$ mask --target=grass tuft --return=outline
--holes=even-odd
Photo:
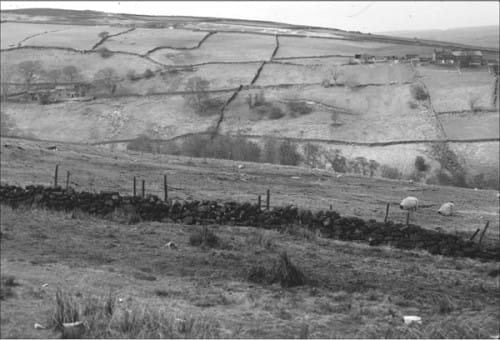
[[[203,228],[198,228],[191,233],[189,237],[189,241],[190,245],[197,246],[207,246],[211,248],[218,247],[221,243],[221,241],[217,235],[206,226],[201,227]]]
[[[260,265],[250,267],[247,274],[247,279],[252,282],[259,283],[265,283],[270,284],[278,282],[283,287],[293,287],[306,284],[306,278],[302,271],[295,265],[291,261],[286,252],[280,254],[279,258],[272,267],[267,267]]]

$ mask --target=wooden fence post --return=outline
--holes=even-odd
[[[142,180],[142,196],[144,199],[145,195],[145,180]]]
[[[164,201],[166,202],[168,199],[168,191],[167,180],[167,176],[165,173],[164,178]]]
[[[386,208],[385,216],[384,221],[384,223],[387,223],[389,211],[390,205],[390,203],[387,203]]]
[[[55,169],[54,180],[54,187],[57,187],[58,183],[58,171],[59,165],[57,164]]]
[[[260,212],[261,210],[261,195],[258,195],[258,206]]]
[[[67,171],[66,182],[66,191],[69,187],[69,183],[70,173],[71,172]]]
[[[136,178],[134,175],[133,180],[133,195],[135,198],[136,194]]]
[[[329,209],[331,212],[333,209],[333,208],[332,204],[330,204]]]
[[[270,189],[267,189],[266,198],[266,209],[269,210],[270,208]]]
[[[469,240],[472,241],[473,241],[473,240],[480,230],[480,228],[478,228],[470,238]]]
[[[406,222],[406,226],[410,225],[409,224],[410,216],[410,211],[407,212]]]
[[[486,232],[489,226],[490,221],[487,221],[485,226],[480,236],[479,242],[478,243],[479,248],[481,244],[481,243]]]

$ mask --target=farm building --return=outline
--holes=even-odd
[[[442,51],[434,50],[432,61],[438,65],[455,65],[461,67],[477,66],[481,66],[483,62],[483,56],[481,51],[452,51],[443,49]]]

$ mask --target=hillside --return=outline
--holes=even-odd
[[[154,139],[160,144],[180,143],[193,134],[211,132],[243,136],[263,148],[268,137],[295,142],[304,156],[307,142],[318,147],[316,166],[329,168],[334,152],[354,165],[360,159],[377,162],[376,175],[384,175],[382,169],[397,169],[400,177],[415,178],[415,158],[420,155],[430,167],[425,174],[418,174],[422,180],[438,181],[443,172],[449,177],[465,175],[469,186],[496,187],[499,175],[499,143],[498,80],[487,66],[460,69],[435,66],[425,62],[415,63],[405,60],[408,53],[430,58],[435,48],[482,49],[486,61],[496,59],[499,49],[419,39],[409,39],[314,27],[212,18],[162,17],[56,10],[32,10],[1,11],[2,69],[2,122],[2,135],[26,136],[37,139],[84,143],[102,143],[114,148],[126,148],[128,142],[143,134]],[[36,72],[27,78],[19,70],[19,65],[37,60]],[[48,91],[58,98],[55,103],[41,105],[39,95]],[[199,107],[193,106],[193,99],[201,98],[211,106],[202,115]],[[372,55],[376,62],[361,63],[356,54]],[[77,70],[72,73],[60,72],[72,65]],[[208,81],[193,86],[193,78]]]
[[[439,30],[425,30],[403,31],[396,31],[382,32],[380,33],[398,37],[412,38],[416,37],[422,39],[426,39],[453,42],[463,44],[470,44],[480,46],[482,47],[499,48],[500,41],[499,26],[480,26],[478,27],[467,27]]]

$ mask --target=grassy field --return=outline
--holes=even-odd
[[[55,294],[60,289],[82,306],[96,298],[103,302],[110,294],[114,300],[112,317],[96,323],[97,309],[87,310],[85,318],[99,335],[125,338],[149,329],[143,325],[159,320],[147,335],[158,336],[154,331],[173,328],[189,337],[207,336],[228,338],[363,338],[486,338],[498,334],[498,279],[487,275],[498,267],[498,263],[484,263],[468,259],[433,256],[425,252],[400,250],[325,239],[294,228],[287,228],[281,232],[246,227],[208,226],[218,239],[213,245],[195,246],[191,240],[200,227],[154,222],[142,222],[130,225],[80,214],[60,213],[37,209],[17,210],[1,206],[1,270],[3,295],[0,332],[2,337],[53,338],[59,335],[49,330],[34,330],[34,322],[47,326],[55,308]],[[468,234],[476,229],[479,213],[494,221],[486,235],[488,242],[498,242],[498,210],[493,191],[476,191],[447,187],[409,185],[402,182],[345,176],[339,179],[325,172],[291,167],[247,163],[243,169],[234,170],[233,162],[117,152],[82,146],[59,145],[57,152],[46,150],[47,143],[1,139],[2,181],[20,184],[50,184],[54,164],[61,163],[60,172],[71,170],[71,184],[79,190],[116,190],[129,194],[132,175],[147,180],[147,192],[159,190],[161,174],[168,173],[172,199],[253,200],[268,187],[272,193],[272,205],[291,203],[310,208],[325,208],[330,203],[342,214],[382,219],[386,202],[397,204],[400,198],[409,194],[418,196],[424,205],[433,205],[419,210],[412,221],[427,227]],[[284,250],[294,265],[307,276],[306,284],[286,289],[278,284],[255,283],[249,275],[258,264],[270,269]],[[437,204],[453,196],[459,210],[457,216],[446,218],[436,214]],[[419,315],[423,325],[404,326],[403,315]],[[405,218],[394,206],[389,219],[396,221]],[[153,320],[154,314],[144,314],[146,310],[161,311],[163,316]],[[199,326],[186,329],[183,320],[190,320]],[[178,249],[164,247],[168,241],[174,241]],[[135,322],[125,320],[126,309]]]
[[[25,23],[6,22],[0,24],[1,49],[16,47],[20,42],[34,35],[47,33],[48,32],[56,32],[68,30],[78,27],[77,26],[67,25],[58,25],[43,23],[38,24],[34,23],[33,24]]]
[[[412,108],[408,105],[412,98],[408,85],[402,86],[371,87],[352,89],[345,87],[325,88],[319,85],[286,89],[265,89],[265,101],[279,103],[286,115],[282,118],[274,120],[265,117],[260,118],[258,114],[251,110],[245,100],[248,95],[249,91],[242,91],[235,101],[230,104],[225,114],[222,128],[227,131],[239,129],[244,129],[246,133],[263,135],[268,134],[300,138],[333,139],[338,140],[364,142],[378,142],[400,140],[425,139],[435,139],[438,133],[435,127],[435,120],[429,113],[426,108],[419,104],[416,108]],[[311,103],[312,113],[291,117],[285,103],[292,100]],[[332,112],[338,112],[336,121],[337,125],[332,125]],[[329,105],[340,109],[332,108],[321,104]]]
[[[107,67],[112,67],[120,77],[124,78],[129,70],[131,69],[139,73],[143,73],[147,69],[154,71],[161,67],[153,62],[140,57],[132,55],[115,54],[107,58],[103,58],[96,52],[85,54],[69,51],[53,49],[49,50],[40,50],[33,48],[1,52],[2,64],[8,67],[15,68],[17,64],[23,61],[41,61],[45,70],[57,69],[62,70],[65,66],[72,65],[76,66],[84,80],[93,80],[97,71]]]
[[[107,32],[110,34],[115,34],[126,31],[127,27],[99,26],[76,26],[71,28],[56,32],[52,32],[34,37],[26,41],[21,45],[32,46],[57,47],[62,47],[71,48],[79,50],[91,50],[95,44],[97,44],[102,38],[98,36],[102,32]],[[64,28],[64,24],[60,26]]]
[[[279,37],[280,47],[275,57],[277,58],[290,57],[299,57],[329,55],[338,55],[352,57],[356,54],[361,54],[366,53],[377,56],[404,56],[409,53],[432,54],[433,48],[423,46],[401,45],[368,41],[329,40],[311,38]]]
[[[452,114],[440,115],[439,118],[447,135],[451,139],[468,139],[491,138],[499,138],[499,116],[498,112],[479,112],[474,114],[466,113],[468,114]]]
[[[362,65],[337,66],[329,65],[310,65],[300,66],[274,63],[265,65],[255,85],[291,84],[314,83],[321,83],[327,79],[332,85],[337,84],[355,84],[359,85],[368,84],[383,84],[413,82],[414,72],[408,65],[396,64]]]
[[[187,51],[182,51],[171,49],[160,49],[150,54],[150,58],[167,65],[187,65],[204,63],[209,62],[247,62],[267,60],[270,58],[275,47],[275,38],[271,36],[243,34],[225,33],[216,33],[208,38],[199,49]]]
[[[195,47],[203,37],[208,34],[204,32],[197,32],[179,29],[154,29],[138,28],[133,31],[126,34],[107,39],[103,46],[113,51],[120,51],[144,54],[153,49],[159,47],[188,48]]]
[[[3,108],[4,112],[15,120],[17,127],[38,138],[53,140],[55,136],[59,140],[85,143],[117,139],[135,138],[138,134],[145,134],[151,137],[171,138],[181,134],[204,131],[217,120],[218,116],[199,117],[187,104],[184,97],[179,95],[165,96],[160,96],[150,97],[132,97],[108,99],[101,99],[90,102],[80,102],[62,103],[44,106],[36,104],[20,104],[10,103]],[[225,100],[230,94],[224,93],[213,97]],[[141,112],[140,116],[136,112]]]
[[[479,69],[462,69],[460,72],[456,69],[451,69],[432,67],[419,67],[418,72],[423,76],[422,80],[426,85],[429,90],[435,112],[442,112],[470,110],[474,108],[480,110],[483,108],[492,109],[492,101],[495,79],[485,68]]]
[[[424,207],[412,217],[412,222],[430,228],[441,228],[446,231],[471,233],[484,225],[486,219],[490,219],[492,224],[485,238],[498,239],[499,227],[498,202],[495,191],[413,184],[407,182],[351,176],[337,177],[330,171],[257,163],[245,163],[244,169],[237,169],[232,161],[200,159],[176,156],[145,154],[134,152],[121,152],[80,145],[60,145],[57,152],[46,150],[50,143],[22,141],[2,138],[2,161],[1,168],[3,181],[20,185],[52,183],[55,164],[60,164],[60,174],[67,170],[71,171],[72,182],[77,190],[118,191],[131,194],[132,176],[146,180],[147,193],[162,195],[163,174],[168,174],[169,182],[172,187],[171,197],[175,199],[208,199],[246,201],[254,201],[269,188],[272,193],[272,206],[292,204],[311,209],[327,209],[331,203],[334,209],[345,215],[358,216],[365,219],[383,219],[387,202],[394,204],[389,219],[399,222],[405,221],[405,214],[397,208],[400,200],[409,195],[417,196]],[[453,199],[459,212],[457,216],[449,218],[438,215],[437,210],[442,203]]]
[[[290,63],[308,66],[308,65],[315,66],[315,65],[320,66],[327,66],[327,67],[344,65],[349,63],[350,57],[326,57],[322,58],[303,58],[283,59],[273,58],[273,61],[278,62]]]

